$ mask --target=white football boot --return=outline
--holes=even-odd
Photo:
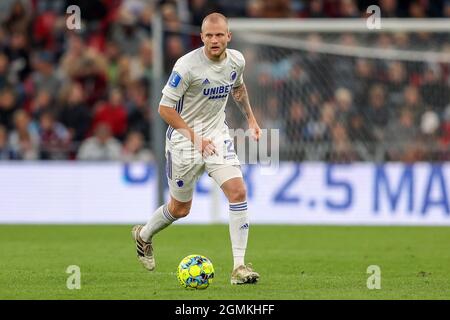
[[[249,264],[239,266],[234,270],[233,271],[231,277],[231,283],[232,285],[241,284],[249,284],[256,283],[259,279],[260,275],[256,272],[253,269],[251,263],[247,263]]]
[[[137,255],[138,259],[143,265],[147,270],[152,271],[155,269],[155,260],[153,255],[153,251],[152,244],[144,241],[142,239],[140,236],[140,232],[143,226],[141,225],[135,225],[132,229],[132,236],[135,241],[136,245]]]

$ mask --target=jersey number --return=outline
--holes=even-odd
[[[230,139],[228,139],[224,141],[225,144],[227,148],[227,156],[230,155],[234,154],[234,148],[233,141]]]

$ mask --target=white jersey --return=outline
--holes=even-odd
[[[220,62],[211,61],[204,53],[204,46],[188,53],[177,60],[170,77],[162,92],[166,96],[173,100],[178,101],[174,107],[186,123],[190,127],[198,134],[206,138],[212,138],[215,132],[222,132],[226,117],[225,112],[225,108],[227,101],[232,89],[243,84],[243,73],[245,65],[245,60],[243,56],[239,51],[232,49],[226,49],[226,58]],[[173,143],[189,141],[185,137],[169,126],[166,135],[168,140]]]

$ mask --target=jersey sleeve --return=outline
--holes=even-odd
[[[168,80],[168,81],[162,91],[163,94],[173,100],[178,101],[184,94],[188,88],[190,83],[190,76],[189,69],[179,61],[177,61]]]

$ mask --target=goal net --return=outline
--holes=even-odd
[[[436,20],[382,21],[382,30],[369,30],[363,20],[355,19],[350,21],[322,20],[311,21],[297,20],[288,21],[284,20],[254,21],[247,19],[237,19],[229,21],[233,37],[230,47],[243,51],[246,61],[244,78],[255,114],[264,129],[279,129],[280,160],[345,162],[358,161],[439,161],[450,160],[450,25],[447,21]],[[231,126],[242,127],[243,118],[229,99],[228,115]]]

